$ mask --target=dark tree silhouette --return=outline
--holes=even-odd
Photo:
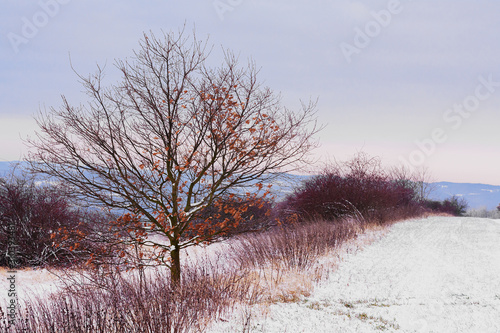
[[[302,104],[300,112],[294,112],[282,106],[278,95],[268,88],[262,87],[257,78],[258,71],[253,63],[240,68],[236,57],[226,50],[222,66],[209,68],[207,44],[194,38],[186,38],[181,34],[165,34],[158,38],[152,34],[144,36],[133,60],[117,61],[116,66],[121,73],[122,81],[108,87],[102,85],[102,70],[88,77],[79,76],[90,99],[86,105],[73,106],[63,96],[63,106],[58,109],[53,108],[37,117],[41,131],[37,139],[29,141],[35,150],[30,156],[34,170],[62,180],[93,203],[126,212],[115,224],[127,227],[132,237],[130,244],[150,248],[148,258],[171,268],[173,282],[180,282],[180,249],[208,240],[229,228],[230,218],[216,223],[198,223],[204,209],[224,202],[221,198],[244,201],[268,195],[270,182],[279,172],[293,169],[307,160],[307,155],[315,145],[311,137],[318,131],[314,117],[315,103]],[[240,216],[244,205],[218,208],[236,217]],[[162,241],[149,236],[162,235]]]

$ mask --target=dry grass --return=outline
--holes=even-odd
[[[353,219],[332,222],[318,221],[275,228],[265,232],[243,235],[233,240],[221,250],[199,257],[183,268],[182,286],[175,288],[170,285],[170,278],[167,270],[149,270],[147,275],[141,277],[135,272],[130,273],[103,271],[73,273],[73,278],[64,291],[48,299],[32,299],[23,304],[15,329],[7,331],[5,317],[0,319],[0,332],[111,332],[203,332],[213,321],[229,316],[234,308],[244,309],[242,318],[243,332],[250,320],[254,309],[265,307],[278,302],[297,302],[311,294],[315,284],[328,278],[344,251],[354,251],[374,240],[364,236],[363,231],[383,232],[384,227],[376,223],[360,223]]]
[[[252,272],[247,276],[258,291],[260,302],[270,304],[278,302],[295,302],[311,294],[315,283],[325,278],[330,268],[320,262],[323,257],[330,256],[346,242],[357,237],[362,228],[353,219],[335,223],[323,221],[318,221],[277,228],[258,234],[241,236],[231,247],[232,259],[236,268]]]
[[[449,213],[443,212],[429,212],[425,217],[439,216],[440,217],[454,217],[455,215]]]
[[[220,317],[237,302],[242,302],[254,297],[252,287],[244,278],[247,272],[224,268],[214,263],[207,263],[202,267],[186,267],[181,287],[170,286],[170,276],[163,271],[157,271],[146,278],[145,282],[140,284],[138,274],[124,274],[102,275],[99,284],[82,282],[90,280],[83,278],[81,284],[64,290],[47,299],[36,298],[27,300],[23,303],[18,314],[15,328],[9,328],[5,317],[0,317],[0,332],[63,332],[67,333],[80,332],[202,332],[210,322]]]
[[[349,221],[335,222],[318,221],[292,225],[273,229],[262,233],[241,237],[237,243],[233,247],[234,259],[240,268],[257,267],[285,267],[289,269],[308,269],[318,257],[323,255],[329,251],[338,247],[347,240],[354,238],[361,229],[360,225],[354,221],[350,220]]]

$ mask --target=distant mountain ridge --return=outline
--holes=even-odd
[[[469,208],[474,209],[485,207],[489,210],[494,210],[500,203],[500,186],[484,184],[464,183],[442,182],[434,182],[434,189],[430,195],[430,199],[437,200],[443,200],[454,195],[465,198],[469,204]],[[273,190],[276,192],[278,200],[284,199],[287,195],[292,193],[296,187],[300,186],[304,181],[312,176],[294,175],[289,174],[282,179],[276,181],[273,185]],[[0,177],[4,177],[10,174],[12,166],[17,162],[4,162],[0,161]],[[19,162],[22,167],[26,162]]]
[[[485,207],[489,210],[494,210],[500,203],[500,186],[491,185],[485,184],[467,183],[437,182],[436,183],[432,183],[435,187],[430,196],[431,199],[438,200],[442,200],[454,195],[465,198],[469,205],[469,208],[476,209]]]
[[[477,209],[485,207],[489,210],[495,210],[500,203],[500,186],[484,184],[468,183],[438,182],[429,184],[434,188],[429,195],[429,199],[442,201],[453,196],[463,197],[467,201],[469,209]],[[280,185],[282,184],[275,185],[274,189],[279,189],[280,193],[278,199],[284,198],[288,194],[292,193],[295,186],[299,186],[311,176],[301,176],[289,175],[292,181],[287,184]]]
[[[12,168],[17,164],[19,164],[21,167],[26,165],[26,162],[16,161],[0,161],[0,177],[5,177],[12,173]]]

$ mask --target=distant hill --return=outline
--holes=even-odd
[[[432,183],[433,190],[428,197],[433,200],[443,200],[455,195],[456,196],[465,198],[468,203],[468,208],[473,209],[477,209],[485,207],[489,210],[495,210],[500,203],[500,186],[484,184],[464,183],[439,182]],[[287,195],[293,192],[296,186],[299,186],[311,176],[295,175],[288,175],[288,179],[280,181],[274,184],[273,190],[280,192],[277,196],[278,200],[282,199]]]
[[[466,183],[436,182],[431,184],[433,185],[433,190],[428,197],[433,200],[443,200],[455,195],[456,196],[465,198],[468,203],[468,208],[473,209],[477,209],[485,207],[489,210],[495,210],[500,203],[500,186],[482,184]],[[284,185],[279,184],[274,186],[273,189],[283,189],[280,191],[283,195],[278,195],[278,198],[284,198],[286,194],[292,193],[295,185],[300,185],[303,181],[307,180],[308,176],[295,176],[291,175],[291,182],[279,182]]]
[[[485,207],[489,210],[495,209],[500,203],[500,186],[489,185],[485,184],[462,183],[442,182],[431,183],[434,185],[434,189],[430,195],[430,199],[437,200],[443,200],[454,195],[464,197],[467,201],[470,209],[476,209]],[[289,174],[273,183],[273,190],[277,196],[277,200],[282,200],[289,194],[291,194],[295,188],[299,186],[311,176],[299,175],[291,175]],[[0,162],[0,177],[4,177],[11,172],[11,167],[17,162]],[[20,162],[21,166],[26,162]]]
[[[469,208],[476,209],[485,207],[489,210],[495,209],[500,203],[500,186],[489,185],[485,184],[463,183],[441,182],[433,183],[436,187],[430,195],[430,199],[442,200],[454,195],[465,198],[469,204]]]
[[[12,173],[12,169],[15,165],[19,163],[22,167],[23,163],[25,166],[25,162],[13,161],[6,162],[4,161],[0,161],[0,177],[4,177]]]

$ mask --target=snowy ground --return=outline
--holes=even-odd
[[[435,332],[500,333],[500,220],[473,218],[430,217],[425,219],[413,220],[394,224],[388,232],[371,231],[357,240],[357,245],[349,244],[350,251],[343,250],[340,259],[325,258],[325,262],[336,263],[336,267],[322,284],[316,286],[311,295],[295,303],[276,303],[243,308],[213,325],[211,332],[312,332]],[[21,298],[33,291],[37,294],[46,294],[57,289],[57,277],[44,270],[23,270],[16,273],[16,291]],[[7,294],[8,290],[7,271],[0,269],[0,304],[8,300]],[[190,252],[191,261],[206,250],[200,248]],[[357,251],[351,251],[365,242],[370,244]],[[217,250],[224,250],[224,244],[216,244]]]
[[[460,332],[475,333],[500,332],[500,220],[472,218],[431,217],[426,219],[412,220],[395,224],[386,235],[356,253],[346,254],[336,270],[331,273],[327,281],[316,287],[312,295],[296,303],[276,303],[269,306],[257,306],[236,311],[233,317],[215,324],[212,332],[378,332]]]
[[[56,275],[44,269],[26,269],[18,270],[13,273],[5,268],[0,268],[0,306],[3,308],[11,298],[9,295],[9,290],[14,290],[14,292],[19,299],[23,299],[32,298],[38,296],[48,295],[53,292],[58,291],[60,284]],[[11,280],[6,280],[13,275],[15,276],[15,282]],[[14,286],[10,289],[11,281],[14,282]]]

